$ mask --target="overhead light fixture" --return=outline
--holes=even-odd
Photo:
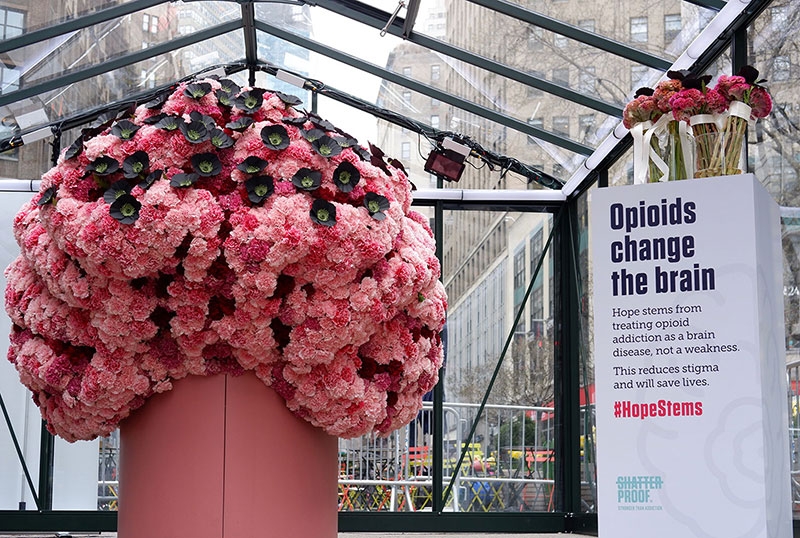
[[[27,145],[39,140],[52,136],[52,130],[49,126],[47,127],[41,128],[34,131],[23,134],[21,137],[23,144]]]
[[[431,173],[446,181],[455,182],[459,181],[465,167],[464,161],[471,151],[469,147],[451,138],[445,138],[440,146],[435,147],[428,156],[424,168],[426,172]]]
[[[284,70],[278,69],[274,76],[279,80],[293,85],[300,88],[304,88],[306,81],[303,77],[294,74]]]

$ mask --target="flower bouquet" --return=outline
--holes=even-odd
[[[716,122],[716,115],[720,114],[727,109],[727,101],[717,90],[706,87],[711,78],[710,74],[702,77],[685,76],[681,81],[682,89],[669,98],[669,104],[675,119],[679,121],[688,122],[691,127],[695,140],[695,177],[709,177],[721,175],[722,169],[719,132]]]
[[[684,73],[677,71],[669,71],[668,79],[659,83],[654,90],[653,96],[659,109],[667,120],[668,145],[666,154],[669,171],[669,180],[682,180],[693,176],[691,169],[693,158],[689,140],[689,135],[686,123],[674,119],[668,100],[675,94],[683,89],[681,81],[684,77]]]
[[[723,134],[724,146],[722,151],[724,160],[724,174],[738,174],[742,172],[739,166],[745,134],[749,120],[759,118],[764,118],[770,113],[772,106],[771,98],[767,90],[761,85],[765,80],[757,81],[759,73],[756,69],[750,66],[745,66],[734,76],[721,75],[715,87],[716,91],[725,98],[728,103],[728,113],[723,128]]]
[[[651,88],[640,88],[636,93],[635,99],[627,104],[623,112],[623,124],[631,131],[634,142],[634,183],[644,183],[646,178],[649,182],[659,182],[667,173],[667,166],[661,157],[661,150],[658,139],[654,134],[659,130],[655,126],[663,114],[658,107]]]
[[[432,234],[425,217],[411,210],[411,187],[400,164],[371,145],[368,149],[317,115],[296,110],[299,98],[258,88],[241,88],[228,79],[208,79],[179,85],[175,91],[124,114],[101,118],[61,154],[57,165],[42,177],[41,192],[18,212],[13,229],[22,253],[7,269],[6,308],[13,323],[8,356],[31,391],[50,431],[70,441],[106,435],[153,394],[170,390],[173,381],[191,375],[252,372],[285,400],[290,411],[334,436],[352,437],[371,432],[387,433],[411,421],[422,406],[422,396],[434,386],[442,360],[441,331],[447,306]]]

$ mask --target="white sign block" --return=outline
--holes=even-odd
[[[591,193],[591,221],[594,300],[594,327],[598,461],[598,521],[600,537],[617,538],[732,537],[788,538],[792,536],[788,429],[779,208],[751,174],[599,189]]]

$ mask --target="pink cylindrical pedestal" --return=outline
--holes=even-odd
[[[255,536],[304,536],[316,538],[337,538],[337,439],[293,415],[280,397],[249,372],[243,376],[190,377],[177,381],[172,391],[155,396],[121,424],[121,434],[119,538],[251,538]]]

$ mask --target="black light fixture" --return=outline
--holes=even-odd
[[[446,181],[456,182],[459,181],[465,167],[464,161],[471,151],[469,147],[456,141],[452,138],[445,138],[442,142],[441,146],[437,145],[430,153],[425,163],[424,170]]]

